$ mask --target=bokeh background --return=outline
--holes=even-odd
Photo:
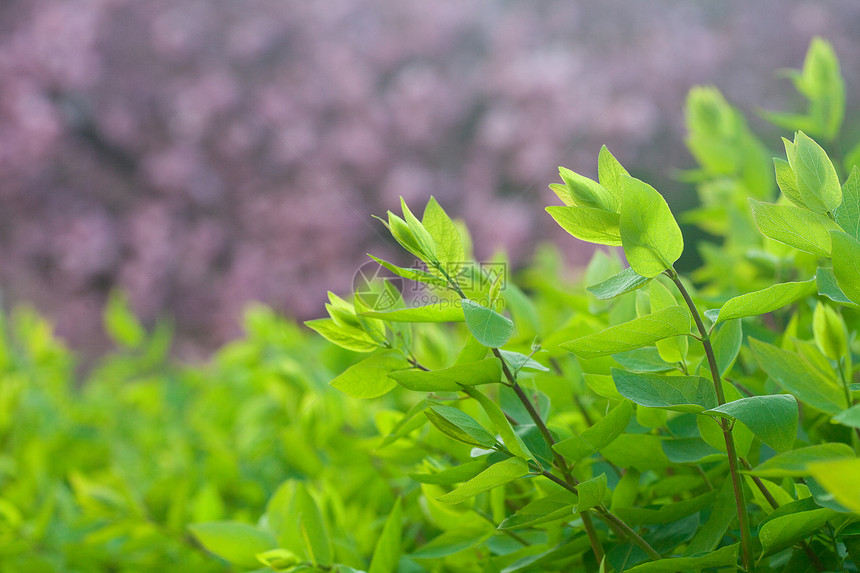
[[[665,192],[676,210],[694,204],[694,193],[671,175],[693,165],[683,146],[683,102],[691,85],[714,84],[743,111],[799,109],[801,103],[789,82],[773,74],[779,68],[800,67],[809,39],[819,34],[831,41],[840,57],[848,91],[848,124],[857,111],[860,11],[858,0],[585,1],[347,0],[0,0],[0,289],[5,307],[28,301],[50,316],[71,346],[92,355],[106,346],[100,315],[109,290],[120,287],[145,322],[171,315],[177,327],[177,353],[196,359],[237,334],[243,307],[259,300],[296,319],[322,315],[326,289],[346,292],[367,251],[399,259],[372,215],[395,209],[400,195],[420,209],[430,194],[472,227],[478,257],[504,247],[514,261],[526,261],[540,240],[558,241],[572,266],[588,258],[583,246],[559,233],[544,211],[559,163],[593,176],[599,147],[605,142],[633,173],[647,178]],[[778,131],[752,119],[774,148]]]

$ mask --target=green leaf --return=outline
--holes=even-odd
[[[114,342],[129,348],[136,348],[143,344],[146,338],[146,331],[130,308],[127,297],[121,291],[115,290],[109,294],[104,314],[104,326]]]
[[[762,558],[792,546],[796,543],[815,533],[829,521],[840,514],[830,509],[822,508],[814,510],[782,515],[771,519],[762,525],[759,531],[759,539],[762,545]]]
[[[736,567],[739,545],[738,543],[728,546],[722,547],[705,555],[693,557],[683,557],[667,558],[656,561],[647,562],[625,570],[625,573],[674,573],[680,571],[698,571],[709,568],[722,567]]]
[[[605,473],[601,473],[600,475],[584,481],[577,485],[578,495],[578,502],[574,511],[580,513],[597,506],[602,505],[607,489],[607,477]]]
[[[777,394],[779,395],[757,396],[747,397],[718,406],[707,411],[721,413],[740,421],[744,424],[763,442],[778,452],[783,452],[791,449],[797,436],[799,414],[796,399],[791,395]]]
[[[814,463],[809,466],[810,473],[826,491],[832,495],[834,499],[846,508],[857,514],[860,514],[860,459],[853,457],[849,459],[834,460]]]
[[[500,382],[502,371],[498,359],[491,357],[479,361],[459,364],[445,369],[429,371],[414,369],[394,371],[387,375],[393,379],[402,386],[412,391],[431,392],[459,391],[462,385],[472,386]]]
[[[394,274],[410,280],[443,287],[447,287],[448,283],[445,279],[441,278],[422,270],[418,269],[400,267],[375,256],[368,254],[369,257]]]
[[[506,317],[472,300],[462,299],[462,307],[467,327],[479,342],[485,346],[492,348],[502,347],[510,338],[513,333],[514,327],[513,322]]]
[[[485,429],[482,425],[467,414],[455,408],[441,405],[432,405],[424,413],[430,421],[439,431],[455,440],[471,445],[489,448],[496,444],[495,437]]]
[[[669,376],[647,373],[635,373],[613,368],[610,373],[620,394],[638,405],[653,408],[660,408],[682,412],[700,413],[717,405],[716,395],[712,382],[702,377],[696,376]]]
[[[830,231],[838,228],[835,222],[824,215],[791,205],[781,205],[763,202],[749,199],[752,209],[754,220],[760,232],[770,238],[799,250],[821,256],[829,256],[831,251]]]
[[[409,308],[380,311],[372,311],[361,313],[361,315],[393,322],[461,322],[465,320],[463,309],[459,300],[446,300],[439,303]]]
[[[644,434],[627,434],[621,435],[600,452],[608,460],[620,467],[631,467],[641,472],[652,470],[661,470],[670,464],[662,448],[662,438],[654,435]]]
[[[460,527],[446,531],[418,549],[408,556],[412,559],[437,559],[451,555],[479,545],[495,533],[495,528],[485,520],[474,517]]]
[[[429,263],[432,262],[438,262],[438,258],[435,241],[425,227],[409,209],[403,197],[400,197],[401,206],[403,214],[403,217],[420,249],[420,253],[413,253],[419,255],[423,255],[422,259]]]
[[[717,460],[724,459],[726,454],[714,448],[702,439],[698,437],[693,437],[689,438],[678,438],[662,441],[662,448],[668,460],[673,463],[688,464],[697,464],[706,463]]]
[[[484,460],[478,460],[469,462],[434,473],[409,473],[410,478],[420,483],[424,483],[440,485],[450,485],[467,481],[472,478],[485,469],[487,464]]]
[[[508,364],[512,371],[517,372],[523,369],[527,369],[545,372],[549,372],[550,369],[537,362],[537,361],[524,354],[516,352],[504,350],[499,350],[506,363]]]
[[[478,402],[489,418],[495,427],[496,432],[501,436],[505,445],[513,455],[524,460],[535,459],[520,437],[513,429],[505,414],[497,404],[473,387],[464,387],[463,390]]]
[[[619,196],[611,193],[600,184],[563,167],[559,167],[559,174],[566,186],[568,194],[575,206],[587,208],[594,208],[614,212],[618,212]]]
[[[732,367],[739,353],[742,343],[743,335],[742,324],[740,320],[725,321],[723,325],[711,339],[720,376],[724,376]]]
[[[674,370],[675,366],[666,363],[660,356],[656,348],[652,347],[634,349],[626,352],[613,355],[613,359],[626,369],[637,372],[664,372]]]
[[[840,443],[824,443],[800,448],[779,454],[765,461],[746,473],[757,476],[777,478],[784,477],[801,477],[810,475],[809,465],[818,462],[846,458],[854,458],[854,451],[850,446]]]
[[[621,246],[622,242],[619,227],[620,216],[614,212],[596,208],[572,206],[550,206],[545,209],[561,227],[570,234],[578,239],[593,243],[611,246]]]
[[[316,503],[303,482],[298,482],[295,491],[295,507],[299,524],[299,528],[306,552],[311,562],[317,565],[327,566],[331,564],[332,556],[332,549],[331,540],[319,509]]]
[[[260,563],[255,555],[277,547],[278,543],[271,535],[248,524],[232,521],[220,521],[191,524],[187,527],[202,546],[212,553],[239,567],[259,567]]]
[[[682,362],[685,362],[689,346],[688,340],[686,336],[676,336],[656,341],[656,345],[659,355],[665,362],[674,364]],[[650,306],[652,313],[669,307],[678,306],[677,301],[667,287],[662,284],[659,280],[654,280],[649,284]]]
[[[842,203],[833,211],[833,215],[836,222],[844,231],[855,239],[860,240],[860,170],[857,165],[854,165],[847,180],[842,188]]]
[[[715,322],[719,323],[725,321],[744,317],[753,316],[769,313],[815,292],[815,280],[811,279],[807,281],[783,283],[776,284],[759,291],[749,293],[732,298],[723,305]]]
[[[577,496],[566,490],[563,490],[532,501],[501,522],[498,529],[519,529],[533,526],[563,518],[572,519],[572,509],[578,500]]]
[[[799,355],[749,337],[750,347],[760,366],[768,375],[802,402],[831,415],[839,414],[845,407],[845,401],[842,391],[838,386],[834,375],[833,379],[828,378],[819,370],[813,367]]]
[[[622,187],[622,207],[619,225],[624,252],[631,267],[642,277],[654,277],[670,267],[683,253],[683,236],[664,198],[652,186],[631,177],[624,177]]]
[[[422,223],[434,241],[439,262],[450,276],[455,276],[465,261],[465,251],[460,233],[456,225],[438,203],[432,195],[425,208],[422,219]]]
[[[827,213],[838,207],[842,200],[842,191],[836,170],[826,153],[818,144],[799,130],[795,136],[795,160],[793,167],[796,177],[798,191],[807,208],[818,213]]]
[[[452,504],[459,503],[472,498],[483,492],[505,484],[520,478],[528,474],[529,470],[527,462],[519,458],[513,457],[494,464],[473,478],[454,490],[438,498],[438,501]]]
[[[616,198],[616,205],[621,204],[623,178],[630,175],[627,171],[613,155],[604,144],[599,151],[598,160],[598,173],[599,183],[612,195]]]
[[[624,400],[601,419],[580,434],[560,441],[553,446],[554,450],[572,462],[576,462],[593,454],[599,452],[622,434],[632,416],[633,409],[629,401]]]
[[[831,236],[833,243],[832,259],[833,263],[833,272],[840,290],[853,302],[860,305],[860,241],[841,231],[831,231]]]
[[[560,344],[561,347],[582,358],[594,358],[618,353],[654,344],[658,340],[677,335],[688,334],[690,329],[690,314],[678,305],[658,311],[609,328],[603,331]]]
[[[402,500],[398,497],[391,512],[390,512],[374,550],[368,573],[396,573],[399,559],[401,554],[402,510]]]
[[[600,283],[587,287],[587,290],[593,294],[598,300],[607,300],[635,290],[647,284],[651,279],[642,276],[635,272],[632,268],[628,267],[619,273]]]
[[[860,428],[860,404],[857,404],[841,412],[832,418],[832,421],[849,427]]]
[[[617,515],[630,525],[656,525],[672,523],[708,507],[712,505],[717,494],[716,490],[708,492],[693,498],[660,506],[659,509],[635,507],[620,507],[616,509]]]
[[[850,300],[842,291],[839,287],[835,276],[833,272],[832,268],[822,267],[818,267],[816,274],[816,280],[818,293],[832,300],[841,304],[851,306],[856,308],[858,306]]]
[[[339,325],[332,319],[328,318],[304,321],[304,324],[322,336],[329,341],[343,348],[357,352],[371,352],[379,348],[379,343],[374,340],[366,331],[358,328]]]
[[[389,373],[406,368],[409,364],[398,351],[388,350],[373,355],[351,366],[330,382],[332,386],[354,398],[364,399],[375,398],[385,394],[394,388],[397,384],[394,380],[388,377]]]
[[[813,333],[816,344],[821,352],[831,360],[840,360],[847,355],[848,349],[847,330],[842,318],[830,306],[817,302],[813,317]]]
[[[799,207],[806,208],[803,200],[797,188],[796,178],[795,174],[790,165],[787,161],[777,158],[773,158],[777,184],[784,196],[788,199],[795,205]]]
[[[684,553],[685,558],[699,554],[712,552],[721,542],[729,526],[737,517],[737,511],[734,502],[734,492],[731,479],[725,479],[712,506],[712,510],[707,522],[697,531]]]

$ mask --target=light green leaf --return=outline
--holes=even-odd
[[[798,191],[807,208],[818,213],[826,213],[831,211],[841,204],[842,196],[841,188],[836,170],[826,153],[818,144],[799,130],[795,136],[795,161],[793,165],[796,177]]]
[[[842,292],[854,303],[860,304],[860,241],[841,231],[831,231],[831,236],[833,243],[832,259],[833,263],[833,273]]]
[[[458,298],[457,300],[447,300],[439,303],[409,308],[380,311],[372,311],[360,313],[364,316],[395,322],[461,322],[465,320],[463,309]]]
[[[714,412],[723,414],[740,421],[744,424],[763,442],[778,452],[783,452],[791,449],[797,436],[799,414],[796,399],[789,395],[780,394],[778,395],[756,396],[743,398],[713,408],[706,413]]]
[[[609,328],[603,331],[560,344],[561,347],[582,358],[594,358],[618,353],[654,344],[658,340],[677,335],[688,334],[690,329],[690,314],[678,305],[655,312]]]
[[[432,195],[425,208],[421,222],[433,239],[436,246],[436,252],[439,261],[449,276],[455,276],[465,261],[465,253],[461,236],[456,225],[438,203]]]
[[[742,325],[741,320],[732,320],[730,321],[725,321],[723,325],[711,339],[719,372],[721,377],[725,375],[731,368],[735,361],[741,348],[743,336]]]
[[[478,402],[489,418],[495,427],[496,432],[501,436],[504,443],[508,450],[515,456],[524,460],[535,459],[520,437],[513,429],[510,423],[501,408],[493,401],[473,387],[464,387],[463,390]]]
[[[652,470],[660,470],[668,466],[669,462],[662,448],[662,440],[659,436],[647,434],[631,434],[627,433],[620,436],[601,451],[602,455],[608,460],[620,467],[631,467],[641,472]]]
[[[787,548],[815,533],[831,519],[840,514],[830,509],[823,508],[814,510],[781,515],[763,523],[759,531],[759,539],[762,545],[763,557],[770,555]]]
[[[844,231],[855,239],[860,240],[860,168],[856,165],[854,165],[848,178],[842,188],[842,203],[833,211],[833,215],[836,222]]]
[[[339,325],[335,323],[333,319],[327,318],[304,321],[304,324],[322,336],[329,341],[343,348],[357,352],[371,352],[379,348],[379,343],[374,340],[366,331],[358,328]]]
[[[828,232],[839,228],[834,222],[824,215],[791,205],[781,205],[763,202],[749,199],[752,209],[754,220],[759,230],[763,235],[802,251],[821,256],[829,256],[831,251],[831,240]]]
[[[299,521],[299,528],[306,552],[311,562],[318,565],[327,566],[331,564],[332,556],[332,549],[331,540],[319,509],[316,503],[303,482],[297,482],[295,492],[295,508],[297,512],[296,516]]]
[[[607,300],[635,290],[647,284],[651,279],[642,276],[635,272],[632,268],[628,267],[619,273],[600,283],[587,287],[587,290],[593,294],[598,300]]]
[[[499,524],[499,529],[518,529],[529,527],[563,518],[572,519],[572,509],[579,499],[566,489],[558,492],[542,497],[527,504]]]
[[[472,386],[499,382],[501,378],[501,369],[498,359],[491,357],[479,361],[459,364],[445,369],[428,371],[415,369],[394,371],[387,375],[393,379],[402,386],[412,391],[429,392],[460,391],[461,385]]]
[[[202,546],[212,553],[239,567],[259,567],[260,563],[255,555],[277,547],[278,543],[271,535],[252,526],[244,523],[232,521],[220,521],[191,524],[187,527]]]
[[[613,368],[612,376],[619,393],[626,398],[639,405],[654,408],[660,408],[682,412],[700,413],[717,405],[716,395],[711,381],[699,376],[669,376],[647,373],[635,373]]]
[[[559,167],[559,174],[566,186],[570,197],[573,201],[573,204],[579,207],[590,208],[594,208],[614,212],[618,212],[618,205],[620,201],[620,197],[611,193],[600,184],[590,179],[563,167]]]
[[[831,494],[836,501],[856,514],[860,514],[860,459],[852,458],[848,459],[834,460],[814,463],[809,466],[810,473],[827,492]]]
[[[527,462],[519,458],[513,457],[494,464],[473,478],[454,490],[438,498],[440,502],[455,504],[472,498],[483,492],[518,479],[528,474],[529,470]]]
[[[369,257],[394,274],[411,280],[443,287],[447,287],[448,283],[445,279],[441,278],[422,270],[418,269],[400,267],[375,256],[368,254]]]
[[[467,414],[455,408],[442,405],[432,405],[424,413],[430,421],[439,431],[455,440],[471,445],[489,448],[496,444],[495,437],[485,429],[482,425]]]
[[[835,379],[828,378],[819,370],[811,366],[798,354],[784,350],[772,345],[750,338],[750,347],[760,366],[768,375],[802,402],[831,415],[836,415],[846,407],[844,396]]]
[[[351,366],[330,382],[332,386],[354,398],[364,399],[375,398],[385,394],[394,388],[397,384],[394,380],[388,377],[389,373],[406,368],[408,363],[399,352],[388,350],[373,355]]]
[[[835,276],[833,272],[832,268],[822,267],[818,267],[816,274],[816,280],[818,293],[827,297],[835,302],[853,307],[857,307],[842,291],[839,287]]]
[[[683,253],[683,236],[664,198],[652,186],[631,177],[624,177],[622,187],[622,206],[619,226],[624,251],[630,265],[637,273],[644,277],[654,277],[670,267]]]
[[[427,262],[438,262],[438,256],[435,242],[433,238],[424,226],[410,210],[407,205],[403,197],[400,197],[401,206],[403,214],[403,217],[420,249],[420,253],[414,253],[425,255],[421,258]]]
[[[796,178],[795,174],[790,165],[787,161],[777,158],[773,158],[777,184],[784,196],[788,199],[795,205],[799,207],[806,208],[803,200],[797,188]]]
[[[524,354],[516,352],[504,350],[499,350],[502,356],[512,371],[517,372],[523,369],[528,369],[544,372],[548,372],[551,370],[535,360]]]
[[[131,309],[126,295],[116,289],[109,294],[103,317],[106,331],[116,343],[129,348],[138,348],[146,339],[146,331]]]
[[[596,208],[572,206],[550,206],[545,209],[563,229],[578,239],[593,243],[611,246],[622,246],[619,225],[620,217],[617,213]]]
[[[599,182],[610,194],[616,198],[616,205],[620,205],[622,194],[622,178],[629,175],[626,169],[622,166],[604,144],[599,151],[598,160],[598,174]]]
[[[793,450],[779,454],[765,461],[746,473],[757,476],[777,478],[784,477],[801,477],[811,475],[808,466],[817,462],[846,458],[854,458],[853,449],[848,445],[834,442],[814,445]]]
[[[849,427],[860,428],[860,404],[856,404],[833,417],[832,421]]]
[[[506,317],[472,300],[462,299],[462,307],[467,326],[475,338],[483,345],[492,348],[502,347],[510,338],[513,333],[514,327],[513,322]]]
[[[656,345],[659,355],[665,362],[674,364],[685,361],[689,345],[687,336],[677,336],[656,341]],[[662,284],[659,280],[654,280],[649,284],[650,304],[651,311],[654,312],[674,306],[678,306],[677,301],[667,287]]]
[[[607,489],[607,477],[605,473],[601,473],[600,475],[584,481],[577,485],[578,495],[578,502],[573,512],[579,513],[600,505],[602,505]]]
[[[687,557],[667,558],[656,561],[647,562],[625,570],[625,573],[675,573],[679,571],[699,571],[705,569],[719,567],[736,567],[739,545],[738,543],[728,546],[722,547],[705,555],[693,557]]]
[[[475,476],[487,467],[485,460],[481,459],[442,470],[435,473],[410,473],[409,477],[417,482],[422,483],[441,485],[451,485],[467,481]]]
[[[783,283],[776,284],[759,291],[749,293],[732,298],[723,305],[716,320],[717,323],[739,318],[764,314],[771,312],[815,292],[816,285],[814,278],[807,281]]]
[[[622,434],[632,416],[633,409],[629,401],[624,400],[601,419],[580,434],[560,441],[553,446],[554,450],[572,462],[576,462],[593,454],[599,452]]]
[[[842,318],[830,306],[817,302],[813,317],[813,333],[816,344],[821,352],[831,360],[841,360],[848,352],[847,330]]]
[[[396,573],[399,559],[401,554],[402,518],[402,500],[398,497],[391,512],[390,512],[374,550],[368,573]]]
[[[495,528],[487,521],[472,514],[466,523],[459,527],[444,532],[409,555],[410,559],[437,559],[451,555],[479,545],[495,533]]]

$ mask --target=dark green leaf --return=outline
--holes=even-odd
[[[718,406],[708,411],[724,414],[743,423],[762,441],[778,452],[783,452],[791,449],[797,436],[799,414],[797,402],[794,397],[789,395],[780,394],[776,395],[746,397]]]
[[[654,408],[662,408],[682,412],[700,413],[705,410],[714,407],[717,403],[713,383],[702,377],[696,376],[669,376],[647,373],[635,373],[613,368],[611,372],[618,392],[626,398],[639,405]]]
[[[704,569],[718,567],[736,567],[739,545],[738,543],[721,548],[701,556],[669,558],[645,563],[625,570],[625,573],[675,573],[679,571],[698,571]]]

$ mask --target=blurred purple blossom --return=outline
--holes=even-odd
[[[258,299],[299,318],[320,315],[326,289],[345,291],[368,250],[397,257],[369,214],[383,214],[403,196],[417,209],[433,193],[450,213],[467,219],[480,257],[502,246],[519,262],[528,257],[537,239],[565,240],[543,213],[558,163],[594,175],[597,148],[606,142],[628,167],[676,190],[666,176],[672,168],[691,165],[683,149],[682,105],[687,89],[697,83],[714,83],[749,112],[755,104],[776,109],[798,104],[787,82],[773,78],[774,68],[800,65],[811,35],[823,34],[833,42],[844,63],[860,57],[860,11],[855,0],[693,3],[669,0],[650,2],[542,0],[530,3],[441,1],[437,2],[260,0],[242,3],[229,0],[7,0],[0,3],[0,282],[6,301],[31,301],[51,314],[73,345],[91,352],[103,347],[99,312],[109,288],[122,287],[145,321],[173,314],[179,327],[181,353],[194,356],[236,335],[239,314],[246,303]],[[563,245],[572,263],[582,261],[588,254],[570,240]],[[855,70],[845,65],[850,94],[857,81]]]

